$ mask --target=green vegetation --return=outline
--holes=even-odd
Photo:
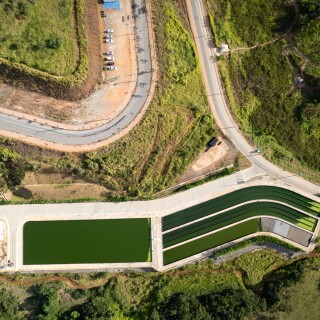
[[[134,198],[148,199],[154,194],[171,186],[176,180],[197,157],[204,148],[207,142],[215,133],[214,122],[208,104],[197,59],[195,55],[195,47],[190,34],[186,17],[176,1],[167,0],[163,2],[154,1],[152,8],[156,26],[155,30],[159,69],[155,97],[142,121],[127,135],[112,145],[93,152],[78,154],[55,152],[23,145],[17,142],[7,140],[1,141],[0,145],[16,150],[20,154],[39,172],[50,173],[56,172],[81,177],[87,180],[104,185],[110,191],[106,198],[111,201],[122,201]],[[182,38],[184,46],[176,46]]]
[[[47,275],[17,274],[6,275],[6,282],[0,282],[0,319],[67,320],[75,319],[82,320],[139,320],[143,319],[158,320],[178,319],[214,320],[218,319],[247,320],[316,319],[319,311],[319,272],[320,262],[319,258],[308,258],[298,261],[286,260],[271,250],[259,250],[225,263],[218,267],[210,260],[187,266],[182,269],[160,273],[151,272],[68,274]]]
[[[6,290],[2,288],[0,290],[0,319],[3,320],[7,320],[16,319],[18,320],[22,318],[18,315],[19,308],[19,305],[12,294]]]
[[[251,1],[221,0],[217,1],[207,0],[210,14],[211,28],[214,34],[215,42],[219,47],[224,41],[233,49],[262,44],[275,39],[282,39],[267,45],[248,50],[240,50],[232,51],[218,62],[229,102],[233,111],[245,134],[249,137],[253,137],[255,144],[263,151],[264,155],[279,165],[315,181],[319,182],[320,135],[319,128],[320,118],[319,97],[319,88],[320,66],[316,43],[319,36],[319,3],[314,0],[298,0],[297,4],[300,10],[300,14],[289,1],[265,1],[261,0]],[[304,83],[303,87],[294,85],[293,78],[298,75],[304,77]]]
[[[252,1],[245,1],[243,5],[235,0],[220,0],[215,3],[211,0],[207,0],[213,24],[211,25],[218,47],[223,43],[228,43],[232,48],[236,47],[251,46],[261,44],[279,36],[279,33],[289,27],[294,15],[293,8],[287,1],[281,1],[273,0],[266,2],[258,0]]]
[[[6,0],[2,0],[0,7],[0,18],[2,22],[0,28],[1,37],[0,48],[0,56],[13,62],[21,63],[33,68],[47,72],[53,75],[57,75],[64,76],[74,72],[79,59],[78,54],[77,35],[75,26],[73,2],[63,0],[50,2],[44,1],[20,0],[16,2]]]
[[[92,180],[99,181],[104,184],[116,194],[123,192],[130,196],[149,196],[166,188],[183,172],[188,165],[200,152],[204,148],[206,143],[214,134],[213,120],[209,110],[193,43],[188,30],[185,17],[178,15],[177,5],[175,1],[153,1],[153,13],[155,17],[156,29],[156,41],[158,53],[159,71],[157,90],[154,99],[141,123],[137,126],[126,136],[107,149],[86,153],[83,157],[81,165],[85,175]]]
[[[182,293],[174,295],[169,299],[160,305],[152,315],[152,319],[169,320],[191,320],[195,319],[204,320],[208,320],[212,319],[219,320],[230,320],[241,319],[247,315],[264,309],[264,304],[254,293],[248,290],[234,290],[228,289],[214,294],[202,295],[198,297],[193,295]]]
[[[298,282],[293,285],[287,286],[283,286],[278,296],[278,301],[276,305],[265,313],[263,313],[264,319],[285,320],[315,319],[319,317],[320,307],[319,286],[320,282],[319,269],[320,266],[319,259],[314,260],[310,259],[310,260],[298,265],[299,269],[303,272],[298,276]]]
[[[290,251],[294,252],[301,251],[298,248],[286,242],[271,236],[258,236],[240,242],[236,244],[230,246],[224,249],[222,249],[218,251],[213,254],[214,257],[219,257],[229,253],[231,253],[240,249],[245,248],[249,246],[254,244],[259,245],[265,245],[269,243],[275,244],[290,250]]]
[[[239,257],[228,263],[224,263],[226,267],[231,266],[237,270],[241,270],[243,273],[243,279],[247,287],[256,285],[262,281],[264,276],[273,270],[285,264],[286,260],[283,256],[276,252],[272,250],[259,250],[259,251],[248,253]]]
[[[109,219],[107,220],[86,220],[64,221],[34,221],[25,223],[23,230],[23,263],[27,265],[32,264],[53,264],[98,263],[127,262],[142,262],[149,261],[150,245],[150,229],[148,219]]]
[[[181,245],[167,250],[163,252],[164,261],[164,265],[166,265],[174,262],[188,257],[198,253],[232,241],[247,235],[254,233],[258,231],[259,225],[258,219],[253,219],[234,226],[203,237],[199,239]]]
[[[49,2],[42,0],[20,0],[16,2],[5,0],[0,1],[0,18],[1,22],[0,29],[0,63],[7,66],[10,69],[16,69],[37,77],[43,79],[68,85],[72,85],[83,81],[87,75],[88,69],[88,57],[84,15],[84,0],[74,2],[65,0]]]
[[[28,165],[22,158],[19,154],[5,147],[1,148],[0,146],[0,192],[3,192],[10,188],[20,184],[24,176],[26,171],[29,167]]]
[[[314,201],[292,191],[278,187],[268,186],[256,186],[254,187],[244,188],[194,206],[164,217],[163,220],[163,231],[166,231],[170,229],[206,216],[229,208],[230,207],[241,204],[248,201],[257,200],[272,200],[282,202],[296,208],[317,216],[320,212],[320,204]],[[309,221],[314,221],[311,217]]]
[[[226,266],[226,270],[223,270],[223,277],[220,272],[215,272],[215,267],[210,265],[207,261],[202,268],[208,268],[206,273],[206,269],[200,270],[200,272],[193,272],[186,269],[183,276],[178,272],[170,275],[170,280],[165,283],[161,289],[158,295],[158,299],[162,301],[166,300],[171,296],[182,292],[195,295],[201,295],[208,294],[214,291],[220,291],[230,289],[243,289],[243,284],[241,280],[238,276],[230,266]]]
[[[320,3],[315,0],[299,0],[300,12],[300,16],[299,27],[295,35],[295,39],[300,50],[301,49],[304,55],[310,60],[310,64],[307,66],[306,73],[308,80],[315,83],[319,85],[320,69],[320,56],[317,47],[316,43],[318,43],[320,34]],[[319,115],[315,118],[319,119]]]

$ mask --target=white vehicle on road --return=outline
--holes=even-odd
[[[105,39],[105,42],[108,43],[112,43],[114,41],[111,39]]]
[[[111,51],[107,51],[109,52],[104,52],[103,55],[108,56],[112,56],[113,54],[113,52]]]
[[[104,66],[104,70],[106,70],[111,71],[116,70],[116,66],[106,66],[105,68]]]
[[[107,29],[103,32],[108,33],[112,33],[115,31],[112,29]]]

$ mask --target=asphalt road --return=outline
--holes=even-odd
[[[151,63],[146,9],[145,10],[144,0],[135,0],[136,5],[135,12],[135,40],[138,68],[137,85],[134,93],[126,108],[117,116],[112,120],[106,124],[89,130],[78,131],[66,130],[49,126],[3,114],[0,114],[0,129],[17,132],[17,133],[56,143],[70,145],[81,145],[90,144],[104,140],[111,137],[128,126],[140,112],[144,105],[148,96],[151,84],[152,68]]]
[[[136,89],[127,107],[120,114],[107,124],[88,130],[78,131],[66,130],[52,127],[6,115],[0,113],[0,128],[44,140],[67,145],[85,145],[101,141],[111,137],[128,126],[133,120],[142,108],[147,98],[151,83],[152,68],[150,58],[150,52],[146,12],[144,4],[144,0],[135,0],[137,5],[135,9],[136,23],[136,47],[138,67],[138,76]],[[288,172],[282,170],[265,159],[260,155],[252,155],[253,148],[244,138],[229,113],[227,105],[225,102],[216,61],[214,56],[210,32],[208,29],[207,18],[204,13],[201,0],[187,0],[189,8],[189,16],[197,46],[201,65],[206,84],[208,97],[216,122],[223,132],[245,156],[249,157],[255,167],[271,175],[274,179],[279,179],[301,190],[310,194],[316,194],[320,193],[320,187]]]
[[[189,9],[189,17],[195,38],[202,71],[206,84],[208,99],[216,122],[223,132],[245,156],[249,157],[253,164],[267,173],[276,179],[280,179],[285,182],[305,192],[312,194],[316,194],[320,192],[320,187],[281,169],[265,159],[260,155],[252,153],[254,149],[246,140],[242,135],[236,124],[230,115],[223,93],[216,60],[214,56],[212,39],[209,28],[206,14],[204,12],[202,4],[202,0],[187,0]]]

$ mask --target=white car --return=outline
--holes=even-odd
[[[113,52],[111,51],[107,51],[109,52],[104,52],[103,55],[108,56],[112,56],[113,54]]]
[[[110,61],[114,61],[114,57],[112,56],[108,56],[107,55],[106,60]]]
[[[115,31],[112,29],[107,29],[106,28],[105,33],[113,33]]]
[[[107,34],[105,37],[108,39],[112,39],[113,37],[111,34]]]
[[[105,69],[103,70],[113,71],[111,70],[116,70],[116,66],[107,66],[103,68]]]
[[[105,42],[108,43],[112,43],[114,41],[111,39],[105,39]]]

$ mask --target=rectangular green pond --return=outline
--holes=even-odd
[[[254,220],[249,220],[236,225],[217,232],[190,242],[186,243],[163,252],[164,265],[166,265],[185,258],[210,249],[245,236],[257,232],[259,229],[259,219],[252,219]]]
[[[23,265],[44,264],[68,264],[91,263],[115,263],[138,262],[145,262],[150,261],[150,223],[149,219],[143,218],[133,219],[117,219],[95,220],[41,221],[31,221],[24,224],[23,231]]]

